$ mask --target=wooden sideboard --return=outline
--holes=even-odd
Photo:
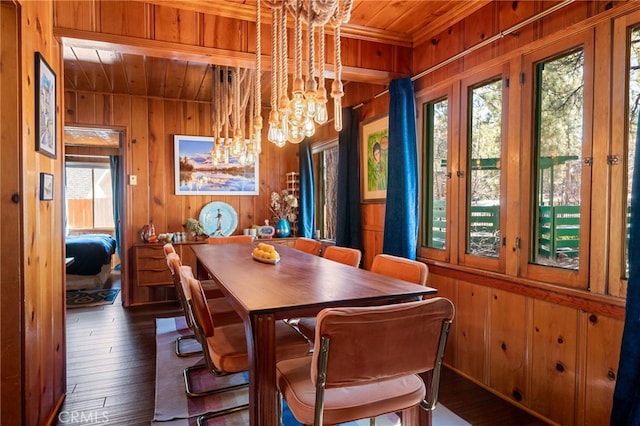
[[[173,281],[167,265],[162,243],[139,243],[134,245],[134,285],[140,287],[173,286]],[[195,270],[196,262],[194,254],[189,245],[198,244],[202,244],[206,241],[189,241],[181,243],[172,243],[183,264],[190,266]]]

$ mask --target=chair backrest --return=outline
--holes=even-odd
[[[189,289],[190,304],[195,324],[199,332],[205,338],[210,337],[214,335],[214,325],[212,315],[206,300],[206,297],[200,281],[191,276],[192,277],[186,277],[186,283]]]
[[[179,268],[181,265],[181,259],[176,252],[166,254],[166,259],[169,270],[174,280],[174,284],[176,281],[176,279],[179,279]]]
[[[211,237],[207,238],[207,244],[217,244],[240,243],[249,243],[253,241],[253,237],[250,235],[232,235],[234,236],[218,237]]]
[[[377,254],[374,258],[371,268],[371,271],[391,277],[415,283],[421,285],[426,285],[428,274],[428,269],[427,265],[421,262],[400,257],[387,254]]]
[[[173,247],[172,243],[166,243],[163,247],[163,249],[165,256],[172,253],[176,253],[174,246]]]
[[[327,246],[324,250],[322,257],[351,266],[356,267],[360,265],[362,254],[359,249],[345,247],[333,246]]]
[[[185,320],[190,329],[196,332],[196,327],[193,310],[190,303],[191,297],[191,292],[188,281],[190,278],[194,278],[191,267],[183,265],[179,265],[177,269],[176,278],[177,283],[176,286],[176,291],[185,315]]]
[[[430,410],[436,406],[441,367],[448,334],[454,315],[454,306],[448,299],[437,297],[421,301],[369,307],[323,309],[317,316],[315,346],[311,366],[311,381],[316,387],[316,398],[315,417],[321,423],[324,400],[324,389],[376,383],[433,370],[431,401],[423,400],[421,406]]]
[[[322,245],[320,241],[302,237],[296,239],[294,244],[294,248],[301,251],[311,254],[315,255],[319,255]]]

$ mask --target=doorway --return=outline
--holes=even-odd
[[[119,304],[121,300],[121,294],[116,293],[118,298],[114,301],[113,290],[121,290],[121,277],[126,276],[120,250],[123,225],[124,200],[123,167],[123,151],[124,129],[66,126],[64,130],[65,212],[65,241],[69,266],[67,266],[67,299],[68,305],[75,300],[91,300],[90,294],[107,295],[107,299]],[[87,294],[76,294],[82,290]]]

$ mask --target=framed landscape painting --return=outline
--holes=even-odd
[[[174,135],[175,183],[175,194],[180,195],[258,195],[259,161],[255,160],[255,164],[243,165],[237,157],[226,155],[226,161],[215,162],[212,153],[214,146],[214,137],[179,135]]]
[[[362,202],[382,202],[386,198],[387,182],[388,146],[388,115],[384,114],[363,122],[360,127],[361,149],[361,162]]]
[[[56,75],[43,57],[39,52],[35,52],[35,104],[36,108],[35,123],[35,149],[40,152],[52,158],[56,159]]]

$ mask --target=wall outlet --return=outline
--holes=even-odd
[[[132,185],[137,185],[137,175],[129,175],[129,184]]]

